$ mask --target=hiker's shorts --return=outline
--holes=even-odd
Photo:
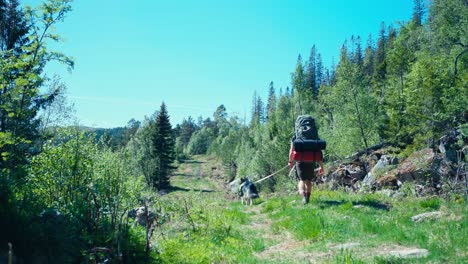
[[[296,162],[296,175],[299,180],[314,180],[315,176],[315,174],[314,170],[316,166],[316,162],[298,162],[300,161]]]

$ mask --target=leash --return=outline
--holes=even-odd
[[[289,165],[286,165],[286,166],[275,172],[274,173],[267,176],[259,180],[258,180],[255,182],[253,183],[258,183],[271,177],[277,174],[283,170],[287,168],[288,168]]]

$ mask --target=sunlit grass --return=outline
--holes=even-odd
[[[336,244],[350,242],[358,242],[366,248],[375,248],[382,244],[397,245],[429,249],[430,255],[424,261],[430,260],[434,261],[463,260],[467,247],[467,239],[466,206],[436,198],[402,198],[398,201],[377,195],[369,194],[364,195],[348,194],[341,192],[320,191],[313,194],[310,205],[302,206],[286,206],[288,198],[277,198],[268,200],[263,206],[262,212],[267,213],[272,221],[272,231],[277,233],[284,232],[290,232],[296,239],[309,241],[314,244],[313,248],[324,250],[327,244]],[[452,217],[446,215],[440,219],[429,219],[420,223],[414,223],[410,218],[416,214],[436,210],[442,210],[444,214],[452,214]],[[360,263],[360,258],[350,256],[343,254],[338,258],[345,263]],[[394,263],[391,258],[379,257],[378,262],[383,263]]]
[[[315,188],[312,194],[310,204],[303,206],[297,193],[287,193],[266,195],[262,193],[252,207],[242,205],[239,201],[228,201],[220,189],[223,185],[213,185],[213,181],[209,177],[196,175],[210,173],[209,163],[192,163],[184,165],[185,173],[190,175],[178,175],[173,178],[175,185],[181,188],[166,196],[167,211],[172,213],[169,221],[158,229],[161,234],[157,240],[162,260],[167,263],[301,263],[311,256],[323,256],[318,262],[333,263],[423,263],[429,262],[444,263],[462,263],[467,257],[467,242],[466,203],[460,199],[445,200],[437,197],[427,198],[406,197],[390,198],[382,194],[359,194]],[[407,260],[385,254],[384,249],[393,247],[414,248],[423,248],[429,250],[429,255],[424,258]],[[440,211],[443,216],[439,219],[429,219],[415,224],[410,218],[420,213]],[[281,243],[291,244],[292,249],[281,249],[272,255],[258,256]],[[357,248],[341,250],[331,249],[331,245],[351,243],[360,243]],[[212,188],[215,192],[200,192],[208,187]],[[284,258],[278,257],[286,254]]]

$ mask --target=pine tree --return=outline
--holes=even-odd
[[[397,36],[397,33],[395,29],[390,25],[388,28],[388,35],[386,43],[386,53],[387,53],[393,48],[393,44]],[[387,54],[386,55],[387,57]]]
[[[341,135],[346,138],[345,142],[339,143],[345,152],[351,151],[362,148],[366,149],[377,141],[377,135],[375,131],[376,123],[376,104],[375,99],[371,93],[369,87],[363,77],[363,73],[357,64],[351,62],[345,43],[341,49],[340,62],[337,71],[337,83],[328,98],[329,108],[337,110],[333,115],[333,119],[337,121],[334,127],[336,133]],[[336,138],[331,140],[336,142]],[[339,140],[343,141],[343,137]]]
[[[258,120],[260,124],[264,123],[265,121],[265,109],[264,104],[260,96],[258,96],[256,105],[257,107],[256,111],[258,116]]]
[[[377,43],[377,47],[375,52],[374,63],[374,78],[373,76],[374,84],[374,92],[379,99],[379,102],[383,102],[384,95],[385,91],[385,82],[387,71],[387,67],[385,58],[386,54],[386,44],[387,38],[385,32],[385,25],[382,21],[381,26],[379,33],[379,38]]]
[[[214,120],[213,123],[214,128],[213,129],[214,135],[217,137],[220,132],[220,130],[222,127],[227,121],[227,114],[225,106],[222,104],[219,106],[218,106],[214,114],[213,115]]]
[[[187,146],[189,142],[191,137],[196,130],[197,128],[194,120],[190,115],[187,119],[183,119],[182,123],[180,125],[180,133],[179,135],[181,142],[185,148]]]
[[[352,62],[357,64],[360,68],[363,64],[363,58],[361,44],[361,39],[359,35],[355,40],[354,43],[354,50],[353,55]]]
[[[468,15],[468,5],[466,1],[454,0],[433,0],[430,8],[429,19],[429,25],[433,34],[434,38],[431,39],[431,44],[443,53],[448,54],[452,54],[453,58],[451,67],[453,70],[455,77],[459,71],[468,68],[468,38],[467,40],[468,32],[466,22],[466,18]]]
[[[259,123],[259,119],[258,104],[258,98],[257,93],[255,90],[252,99],[251,117],[251,121],[250,122],[251,126]]]
[[[14,51],[17,55],[20,50],[22,45],[24,45],[27,41],[27,35],[29,31],[29,27],[27,26],[26,21],[25,15],[20,7],[18,0],[4,0],[0,2],[0,50],[5,51],[9,50]]]
[[[369,34],[367,42],[364,56],[363,61],[363,70],[365,74],[365,75],[368,79],[370,81],[374,73],[374,54],[375,54],[373,42],[372,37],[373,36]]]
[[[342,46],[340,50],[340,56],[338,64],[339,65],[335,68],[339,69],[338,68],[349,60],[348,51],[347,42],[345,41]]]
[[[34,152],[33,143],[40,138],[39,130],[40,122],[36,117],[39,110],[45,108],[53,102],[60,91],[57,89],[48,94],[41,94],[40,89],[45,79],[43,72],[44,68],[49,61],[55,60],[73,67],[73,62],[61,53],[50,51],[47,47],[48,41],[56,41],[60,38],[51,32],[55,23],[62,21],[66,13],[71,9],[68,0],[60,1],[49,1],[43,4],[43,8],[36,10],[27,9],[24,14],[17,0],[2,0],[0,6],[0,105],[0,169],[6,169],[11,172],[20,172],[23,164],[27,163],[28,157]],[[17,173],[19,177],[25,173]]]
[[[317,97],[319,92],[320,87],[324,81],[324,71],[322,59],[320,52],[317,56],[316,71],[316,87],[314,91],[314,96]]]
[[[273,117],[276,110],[276,99],[275,90],[274,86],[273,81],[271,81],[269,87],[268,99],[266,111],[267,111],[266,119],[269,121]]]
[[[301,55],[299,55],[297,61],[296,68],[294,73],[292,73],[292,82],[291,95],[295,100],[295,110],[296,114],[311,113],[313,105],[310,103],[312,99],[313,95],[310,89],[306,87],[305,77],[303,65]]]
[[[317,85],[316,80],[317,80],[316,71],[317,65],[316,56],[316,48],[314,44],[313,46],[310,53],[309,60],[307,63],[305,77],[305,84],[308,89],[310,89],[311,92],[315,94],[317,89]]]
[[[173,136],[172,129],[169,118],[165,103],[163,102],[160,107],[159,113],[156,118],[155,127],[152,138],[153,146],[153,157],[156,161],[158,168],[156,172],[153,176],[151,182],[151,186],[155,189],[161,189],[167,187],[169,184],[169,180],[170,172],[172,168],[172,164],[174,160],[174,146],[175,144]]]
[[[329,85],[332,86],[336,84],[336,66],[337,68],[335,61],[334,57],[333,59],[332,57],[332,62],[330,68],[330,72],[329,77],[330,75],[329,81]]]
[[[252,100],[251,122],[252,127],[253,126],[258,125],[264,122],[265,120],[265,115],[264,104],[260,96],[257,96],[257,94],[255,90]]]
[[[423,0],[413,0],[414,5],[413,8],[412,23],[413,21],[414,25],[418,27],[422,25],[422,18],[424,14],[424,7],[422,1]]]

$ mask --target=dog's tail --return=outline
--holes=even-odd
[[[259,198],[259,195],[256,193],[250,192],[249,194],[249,198],[253,199],[258,198]]]

